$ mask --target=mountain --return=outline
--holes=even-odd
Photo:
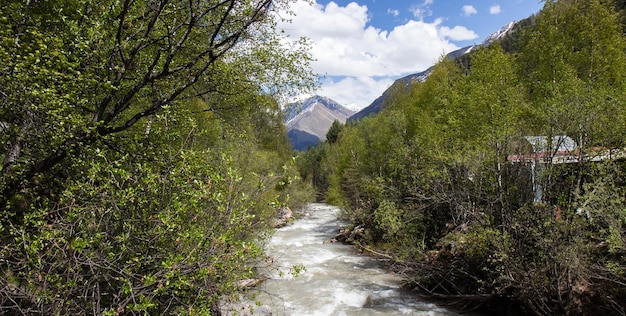
[[[434,67],[433,65],[424,71],[406,76],[396,80],[391,86],[391,87],[384,91],[382,95],[376,99],[369,105],[353,115],[347,121],[358,121],[370,115],[379,113],[385,105],[385,101],[391,92],[397,87],[406,87],[413,82],[422,82],[426,80]],[[467,54],[476,48],[483,46],[487,46],[495,41],[503,38],[516,29],[517,22],[511,22],[504,26],[498,31],[487,36],[482,43],[461,48],[446,55],[446,58],[456,59]]]
[[[324,141],[327,133],[334,120],[338,120],[343,123],[355,113],[329,98],[316,95],[301,102],[293,103],[288,106],[284,111],[286,124],[289,136],[293,149],[300,150],[305,150],[310,146],[315,146],[320,142]]]

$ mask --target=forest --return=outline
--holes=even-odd
[[[481,309],[501,314],[572,315],[624,315],[626,311],[626,91],[626,34],[624,1],[564,0],[545,2],[543,10],[526,20],[508,37],[455,60],[441,59],[426,81],[394,87],[394,93],[380,113],[359,122],[333,126],[325,143],[306,152],[298,160],[301,176],[316,187],[319,199],[341,206],[345,217],[350,220],[352,232],[346,239],[372,254],[390,260],[391,267],[407,278],[406,287],[434,299],[443,299],[466,310]]]
[[[333,124],[326,142],[299,155],[290,149],[281,106],[291,97],[314,89],[317,78],[311,71],[310,43],[304,38],[289,47],[275,27],[292,0],[126,0],[104,1],[80,0],[6,0],[0,6],[0,315],[220,315],[220,302],[241,292],[240,281],[258,276],[255,266],[271,264],[262,249],[273,231],[274,218],[281,207],[302,205],[315,198],[341,207],[355,234],[345,240],[389,261],[391,267],[406,278],[406,287],[429,297],[455,303],[465,310],[482,309],[498,313],[551,315],[626,314],[626,4],[621,0],[547,0],[543,9],[502,40],[455,60],[441,59],[426,81],[396,87],[381,113],[347,125]]]
[[[307,202],[311,190],[298,181],[280,106],[284,98],[314,87],[316,79],[309,66],[308,42],[304,39],[291,46],[284,46],[275,26],[288,1],[264,0],[243,1],[227,0],[186,1],[172,0],[136,0],[100,1],[82,0],[36,1],[8,0],[0,3],[0,315],[219,315],[219,302],[240,291],[239,281],[256,276],[255,265],[266,264],[263,245],[273,230],[272,221],[280,207]]]

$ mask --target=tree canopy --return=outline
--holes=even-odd
[[[441,59],[426,80],[395,91],[387,107],[376,116],[344,127],[336,141],[327,148],[319,169],[326,170],[327,200],[343,206],[345,215],[358,230],[353,241],[375,248],[377,253],[387,253],[405,274],[411,287],[431,297],[453,299],[466,308],[489,307],[503,313],[513,306],[523,313],[548,315],[561,314],[624,314],[626,272],[626,218],[621,177],[626,169],[624,162],[626,97],[623,77],[626,66],[626,44],[620,17],[613,1],[546,1],[544,9],[503,41],[474,50],[461,60]],[[540,136],[548,140],[547,150],[536,152],[527,140],[529,136]],[[575,140],[576,149],[568,153],[558,153],[561,135]]]
[[[0,199],[0,314],[138,314],[219,313],[219,301],[240,290],[237,281],[254,276],[253,266],[265,261],[261,248],[277,208],[294,201],[296,180],[280,109],[281,98],[313,86],[306,39],[285,47],[276,26],[276,10],[290,1],[255,0],[251,1],[227,0],[193,1],[164,0],[116,1],[65,0],[61,1],[4,1],[0,7],[0,143]]]

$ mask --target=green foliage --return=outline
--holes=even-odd
[[[403,229],[402,214],[396,207],[395,203],[384,200],[378,207],[374,212],[374,220],[378,228],[380,228],[383,232],[382,239],[386,241],[392,241],[400,234]]]
[[[583,184],[583,192],[577,193],[577,200],[574,204],[577,214],[587,217],[589,229],[593,232],[593,238],[605,243],[610,253],[617,254],[621,254],[626,253],[626,249],[625,245],[626,237],[626,199],[624,183],[624,174],[623,165],[614,164],[600,165],[597,171],[592,172],[593,181]]]
[[[255,277],[254,265],[264,259],[262,248],[272,229],[276,208],[294,201],[301,204],[308,198],[293,166],[278,97],[309,88],[313,80],[309,73],[305,40],[288,49],[280,45],[271,10],[283,1],[145,1],[101,3],[80,0],[54,1],[10,1],[0,4],[0,132],[2,166],[0,170],[0,302],[3,314],[81,314],[129,315],[134,314],[219,314],[219,301],[240,291],[238,280]]]
[[[326,139],[328,143],[332,144],[336,142],[340,133],[343,128],[343,124],[337,120],[334,120],[326,135]]]
[[[528,21],[527,26],[517,30],[515,42],[504,42],[511,55],[497,43],[475,50],[459,61],[443,60],[436,65],[426,81],[395,89],[387,107],[375,117],[344,127],[334,145],[326,148],[319,170],[329,170],[327,199],[342,206],[346,217],[365,232],[363,241],[390,251],[412,272],[408,283],[435,297],[460,299],[468,307],[489,306],[500,312],[513,305],[523,313],[540,314],[624,314],[626,297],[624,291],[626,264],[624,260],[625,229],[623,163],[624,141],[624,71],[626,64],[626,44],[619,18],[607,1],[548,1],[544,10]],[[569,135],[579,146],[569,163],[512,162],[513,158],[525,157],[533,151],[524,136]],[[533,184],[543,187],[543,201],[533,202]],[[540,155],[553,158],[556,143],[552,148]],[[601,161],[592,161],[584,157],[606,158]]]
[[[312,188],[316,191],[317,198],[315,199],[320,201],[324,200],[324,195],[328,188],[328,174],[322,168],[322,161],[326,156],[329,147],[328,143],[325,142],[311,148],[307,151],[299,154],[296,161],[298,173],[304,182],[309,183]]]
[[[581,147],[604,145],[623,147],[622,135],[611,129],[612,125],[623,120],[623,99],[624,81],[622,68],[626,67],[625,40],[619,29],[620,25],[617,14],[599,0],[592,1],[563,1],[550,3],[537,18],[537,22],[533,29],[527,33],[520,58],[523,77],[527,79],[527,84],[537,110],[537,117],[543,121],[543,128],[536,131],[546,134],[565,133],[574,137]]]

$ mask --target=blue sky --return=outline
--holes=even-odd
[[[330,98],[355,110],[366,107],[399,77],[422,71],[433,65],[440,57],[456,49],[481,42],[490,34],[512,21],[518,21],[538,12],[544,3],[537,0],[397,0],[358,0],[354,1],[338,0],[314,0],[310,1],[298,0],[289,5],[293,14],[291,23],[278,24],[291,38],[306,37],[312,41],[311,55],[316,59],[312,69],[322,77],[322,85],[316,93]]]
[[[356,2],[368,7],[369,24],[381,29],[391,31],[395,26],[403,24],[410,20],[422,20],[431,23],[439,18],[443,19],[442,24],[450,26],[464,26],[468,29],[474,31],[478,36],[477,40],[457,41],[457,45],[465,46],[480,42],[487,36],[511,21],[517,21],[523,19],[540,10],[544,3],[537,0],[502,0],[498,1],[472,0],[467,1],[451,0],[416,1],[406,0],[387,1],[383,0],[362,0]],[[338,5],[343,6],[355,1],[335,0]],[[320,4],[325,5],[332,1],[316,1]]]

